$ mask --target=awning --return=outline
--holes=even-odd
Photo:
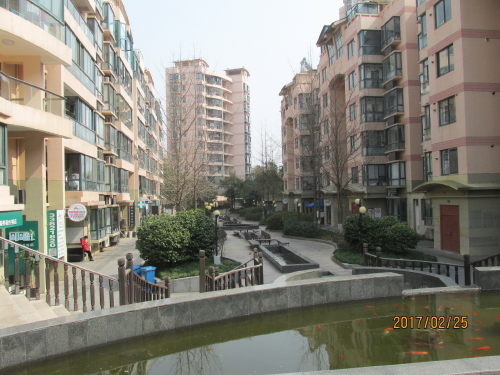
[[[321,200],[317,200],[316,203],[316,207],[324,207],[324,202],[322,198]],[[303,206],[308,207],[314,207],[314,203],[309,203],[311,204],[306,204]]]

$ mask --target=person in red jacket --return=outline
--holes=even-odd
[[[80,243],[84,252],[88,255],[90,261],[94,261],[90,248],[88,241],[88,236],[84,236],[84,237],[80,239]]]

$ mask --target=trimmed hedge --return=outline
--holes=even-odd
[[[270,216],[266,221],[267,229],[276,230],[283,230],[284,225],[284,221],[288,219],[295,218],[298,216],[297,212],[289,211],[283,211]],[[309,214],[301,213],[300,218],[301,221],[312,222],[313,220],[313,216]]]
[[[362,215],[361,222],[360,221],[359,215],[351,215],[344,221],[344,238],[353,248],[360,248],[360,243],[367,243],[372,251],[376,247],[381,247],[383,251],[389,251],[397,253],[403,253],[410,249],[414,249],[417,245],[419,238],[418,234],[411,228],[405,224],[398,222],[393,216],[388,216],[381,218],[372,218],[367,215]]]
[[[290,218],[285,220],[283,228],[283,234],[288,235],[309,238],[316,238],[320,236],[321,232],[320,226],[317,223],[313,222],[300,221],[296,218]]]

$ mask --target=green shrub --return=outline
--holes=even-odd
[[[400,253],[405,253],[407,249],[416,247],[418,240],[418,236],[416,232],[405,224],[398,222],[393,216],[388,216],[381,218],[372,218],[367,215],[362,215],[361,224],[361,228],[359,215],[351,215],[344,221],[344,238],[350,244],[352,248],[360,248],[360,243],[367,243],[370,250],[374,250],[376,247],[380,247],[384,250]]]
[[[262,217],[262,212],[250,212],[245,214],[245,220],[254,221],[260,221]]]
[[[286,220],[285,219],[283,229],[283,234],[301,237],[311,238],[315,238],[320,236],[321,232],[319,225],[314,222],[299,221],[297,218],[290,218]]]
[[[289,211],[283,211],[270,216],[266,221],[267,229],[274,230],[283,230],[284,221],[291,218],[297,218],[297,212]],[[313,216],[309,214],[301,213],[300,216],[300,220],[302,221],[313,222]]]
[[[169,266],[191,260],[196,260],[198,257],[199,250],[205,250],[208,258],[212,255],[215,235],[215,225],[213,219],[204,215],[202,212],[191,210],[187,211],[178,212],[175,216],[165,215],[154,216],[144,221],[138,229],[136,247],[139,251],[141,258],[150,264],[159,267]]]
[[[340,248],[334,251],[334,258],[339,261],[343,263],[345,263],[363,265],[363,255],[358,252],[355,252],[351,250],[347,249],[340,249]]]

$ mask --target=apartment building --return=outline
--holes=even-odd
[[[159,102],[155,99],[153,81],[143,62],[139,52],[134,50],[132,35],[126,11],[121,1],[54,0],[48,1],[31,0],[11,1],[0,1],[0,236],[14,239],[23,239],[23,244],[58,258],[67,257],[67,248],[79,247],[79,238],[88,235],[93,249],[109,246],[118,241],[121,232],[133,232],[144,216],[158,211],[162,164],[162,139],[164,133]]]
[[[186,153],[185,158],[191,158],[198,161],[200,173],[214,183],[218,183],[232,173],[243,179],[249,178],[251,171],[251,144],[249,72],[245,68],[227,69],[224,74],[211,71],[207,62],[201,59],[174,61],[174,67],[166,69],[168,149],[171,154]]]
[[[462,0],[396,0],[392,1],[345,1],[338,21],[322,28],[317,44],[320,48],[318,100],[324,100],[319,124],[345,111],[345,141],[348,164],[344,172],[350,182],[344,191],[350,214],[358,213],[355,199],[360,198],[372,217],[393,215],[433,241],[435,248],[473,255],[493,254],[500,252],[500,239],[497,233],[500,225],[500,169],[498,145],[500,137],[498,94],[500,79],[493,66],[500,56],[499,39],[500,28],[495,23],[495,14],[500,14],[500,4],[495,1],[484,0],[473,2]],[[336,192],[326,187],[321,190],[323,196],[335,199]],[[326,139],[325,127],[321,127],[320,139]],[[294,194],[303,195],[299,189]]]

